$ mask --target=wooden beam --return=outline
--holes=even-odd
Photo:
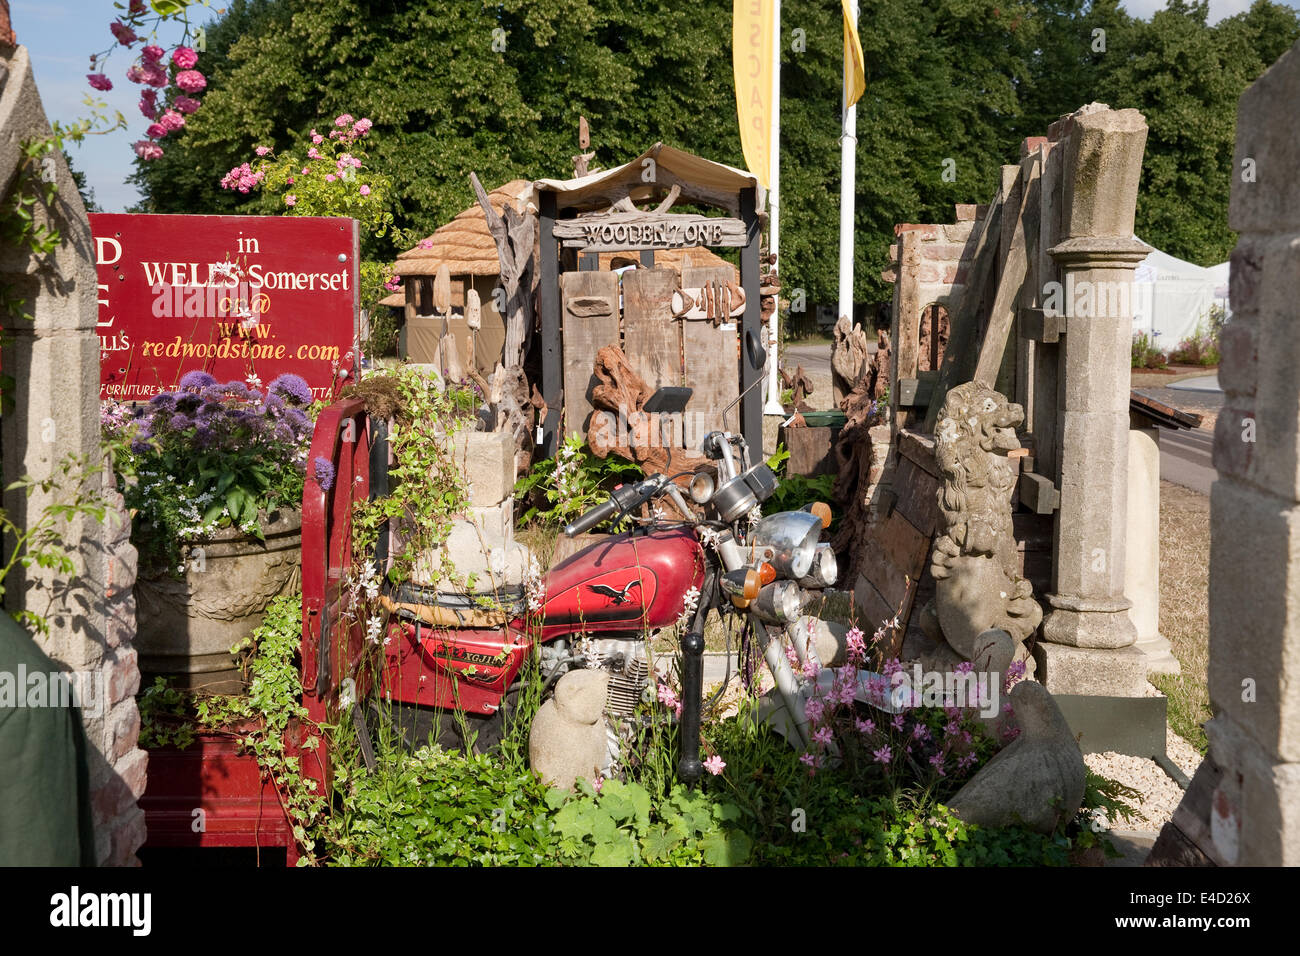
[[[918,231],[908,230],[900,236],[899,262],[897,273],[897,332],[891,361],[896,364],[892,381],[900,382],[915,378],[918,371],[920,304],[917,275],[920,265],[921,236]],[[908,416],[900,391],[896,405],[896,427],[901,428],[905,426]]]
[[[1026,235],[1026,220],[1033,217],[1033,232],[1037,234],[1038,205],[1027,203],[1031,190],[1023,188],[1014,188],[1010,194],[1011,205],[1004,204],[1004,218],[1009,213],[1015,216],[1010,243],[992,307],[973,379],[992,388],[997,387],[1007,343],[1015,317],[1017,304],[1028,274],[1028,255]]]
[[[762,409],[763,395],[759,382],[763,371],[762,367],[751,364],[745,341],[751,333],[759,345],[763,343],[760,289],[759,285],[760,271],[759,251],[760,231],[756,205],[756,189],[752,187],[740,191],[739,200],[740,217],[745,223],[748,240],[740,255],[741,284],[746,297],[746,302],[740,333],[740,353],[741,391],[750,390],[741,398],[741,432],[749,448],[752,461],[763,461]]]
[[[999,237],[1003,214],[1003,197],[999,194],[989,208],[976,242],[967,284],[960,301],[960,306],[952,316],[949,341],[946,347],[938,382],[931,400],[925,421],[924,430],[932,433],[941,407],[948,391],[957,384],[969,380],[971,367],[970,356],[974,354],[978,338],[980,302],[997,256]]]
[[[1060,504],[1060,494],[1050,479],[1032,472],[1023,472],[1019,478],[1018,490],[1021,503],[1038,514],[1051,514]]]
[[[539,291],[541,317],[542,359],[542,395],[547,407],[539,443],[544,457],[554,457],[557,451],[557,438],[560,425],[563,393],[560,328],[560,304],[558,246],[554,233],[557,204],[555,192],[543,191],[539,195],[540,218],[539,249],[540,262]]]

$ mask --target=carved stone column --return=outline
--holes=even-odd
[[[1129,402],[1133,270],[1151,249],[1133,236],[1134,213],[1147,128],[1141,113],[1092,104],[1054,124],[1050,136],[1064,148],[1061,241],[1048,251],[1061,269],[1063,292],[1060,310],[1066,317],[1059,372],[1057,409],[1060,432],[1060,505],[1055,526],[1052,592],[1045,596],[1048,609],[1037,654],[1041,679],[1053,693],[1138,696],[1145,680],[1145,656],[1133,646],[1137,636],[1124,592],[1129,448]]]

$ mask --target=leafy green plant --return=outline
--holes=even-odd
[[[666,799],[654,802],[649,792],[638,784],[606,780],[598,793],[586,780],[579,780],[577,796],[554,789],[547,794],[547,807],[556,811],[554,819],[557,858],[568,864],[604,866],[652,865],[675,866],[726,866],[746,863],[753,847],[749,836],[731,825],[740,819],[740,810],[734,803],[716,798],[705,791],[676,786]]]
[[[102,410],[101,423],[107,433],[130,441],[129,452],[116,461],[127,506],[138,510],[131,535],[147,568],[181,574],[183,544],[231,526],[261,540],[263,520],[277,508],[296,507],[301,503],[312,423],[304,410],[311,401],[311,391],[299,376],[288,374],[273,379],[264,393],[237,381],[220,385],[203,371],[183,375],[178,390],[159,394],[134,414],[110,403]],[[312,464],[315,477],[327,488],[333,479],[331,464],[323,459]]]
[[[830,474],[814,476],[793,475],[787,474],[788,451],[783,444],[778,444],[776,452],[768,459],[768,464],[778,476],[778,484],[775,492],[762,505],[762,514],[767,515],[800,509],[811,502],[824,501],[832,507],[832,524],[842,516],[842,511],[834,496],[835,476]]]
[[[641,479],[645,475],[638,465],[611,453],[603,460],[592,453],[581,436],[574,434],[565,439],[555,457],[536,462],[528,474],[519,480],[515,488],[515,496],[529,504],[518,520],[521,527],[534,519],[548,525],[561,526],[598,504],[603,503],[617,484]]]
[[[1149,336],[1145,333],[1136,333],[1133,338],[1131,352],[1131,367],[1135,369],[1162,369],[1167,366],[1168,361],[1164,353],[1156,347],[1153,336]]]
[[[1199,323],[1190,335],[1182,340],[1177,347],[1169,352],[1169,361],[1174,364],[1212,366],[1219,364],[1220,359],[1219,342],[1219,331],[1222,327],[1222,319],[1218,320],[1216,329],[1212,318],[1209,330],[1204,322]]]
[[[97,482],[100,465],[91,466],[79,456],[66,455],[44,479],[26,475],[7,486],[5,491],[22,491],[27,497],[37,493],[48,500],[37,512],[26,515],[22,526],[12,520],[7,512],[0,508],[0,538],[7,539],[0,571],[0,599],[5,594],[5,580],[15,568],[38,568],[52,573],[58,578],[68,579],[77,572],[73,558],[79,546],[79,541],[68,533],[80,521],[104,522],[111,513]],[[42,614],[28,607],[12,615],[18,623],[40,634],[49,633],[48,619]]]

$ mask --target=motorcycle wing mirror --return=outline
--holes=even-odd
[[[692,389],[688,387],[677,387],[665,386],[657,389],[645,403],[642,410],[649,413],[683,414],[693,393]]]
[[[751,367],[760,368],[766,366],[767,352],[751,329],[745,332],[745,343],[747,354]]]

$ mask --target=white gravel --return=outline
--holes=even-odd
[[[1141,796],[1137,803],[1137,815],[1128,821],[1118,819],[1110,822],[1115,829],[1158,832],[1172,816],[1184,793],[1180,786],[1152,759],[1109,752],[1084,755],[1085,762],[1093,772],[1131,787],[1140,792]],[[1173,763],[1190,779],[1194,774],[1202,759],[1201,755],[1184,739],[1169,730],[1167,737],[1166,752]]]

